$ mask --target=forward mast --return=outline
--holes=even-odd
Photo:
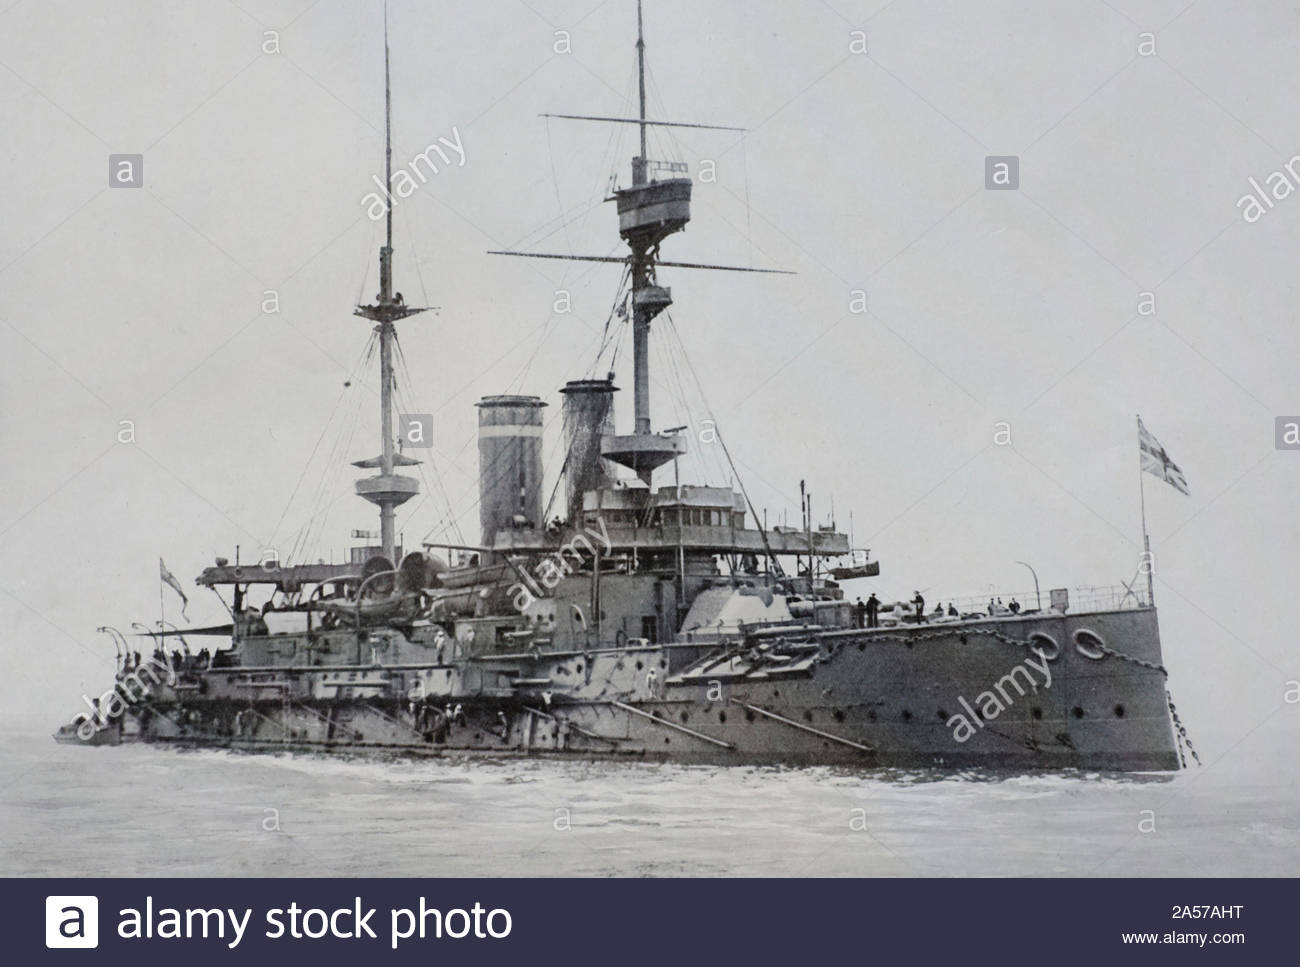
[[[364,469],[378,469],[378,474],[356,480],[356,494],[379,507],[381,551],[385,559],[395,565],[398,552],[395,527],[395,509],[419,493],[419,482],[415,479],[395,472],[397,467],[418,465],[419,461],[397,451],[393,430],[393,409],[394,377],[393,354],[397,336],[395,322],[428,310],[405,305],[401,292],[394,292],[392,273],[393,240],[392,141],[391,78],[386,7],[384,29],[385,53],[385,139],[386,239],[379,256],[379,291],[373,304],[356,306],[354,314],[375,322],[379,344],[380,366],[380,421],[381,451],[378,456],[355,462],[354,466]]]

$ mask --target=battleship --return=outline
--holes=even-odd
[[[927,613],[921,598],[865,608],[843,586],[880,575],[880,564],[835,526],[818,523],[803,483],[799,525],[767,525],[742,485],[693,485],[680,480],[689,428],[654,429],[650,345],[656,321],[674,302],[665,277],[675,270],[775,271],[661,260],[660,245],[690,222],[693,180],[685,163],[650,158],[646,134],[656,127],[712,127],[647,118],[644,29],[638,1],[636,54],[640,110],[633,118],[553,114],[567,123],[629,124],[640,138],[627,184],[610,184],[625,254],[589,258],[622,266],[611,325],[631,335],[631,425],[616,428],[616,372],[589,371],[558,389],[563,458],[547,491],[542,444],[547,404],[540,396],[500,394],[478,401],[479,541],[400,548],[395,513],[422,490],[395,430],[397,323],[420,312],[393,287],[392,197],[386,205],[386,239],[379,253],[379,294],[354,313],[371,324],[379,365],[379,454],[353,464],[372,473],[356,481],[355,494],[379,509],[378,543],[355,548],[345,564],[216,559],[195,581],[221,598],[229,623],[194,629],[139,626],[135,642],[108,625],[118,654],[116,682],[54,736],[60,742],[101,745],[135,742],[240,750],[666,761],[682,763],[1021,770],[1173,771],[1185,765],[1184,735],[1169,695],[1151,584],[1088,596],[1056,589],[1034,607],[968,606]],[[385,172],[392,185],[392,98],[385,24]],[[547,258],[585,258],[528,250],[487,254]]]

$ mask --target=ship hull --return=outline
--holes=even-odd
[[[943,624],[809,633],[777,660],[751,661],[743,650],[719,649],[716,643],[626,647],[561,654],[478,656],[448,665],[223,669],[207,672],[199,685],[178,691],[164,686],[129,713],[124,739],[256,751],[298,749],[443,755],[548,756],[719,764],[1033,770],[1164,771],[1180,768],[1154,608],[1139,608],[1089,614],[1016,616]],[[430,699],[421,705],[410,698],[415,683]]]

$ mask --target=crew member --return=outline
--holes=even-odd
[[[874,592],[869,597],[865,604],[867,623],[867,628],[875,628],[879,627],[878,615],[880,602]]]

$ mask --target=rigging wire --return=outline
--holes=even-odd
[[[551,118],[545,118],[545,124],[546,140],[549,164],[552,179],[553,189],[557,207],[562,217],[565,210],[561,195],[557,168],[555,162],[552,134]],[[573,255],[572,240],[567,229],[567,222],[561,222],[561,227],[564,231],[565,243],[568,254]],[[562,282],[567,273],[567,268],[564,276],[562,276]]]
[[[291,558],[296,560],[301,556],[310,556],[305,552],[318,550],[317,543],[322,532],[327,512],[336,500],[328,500],[329,494],[335,491],[360,420],[365,398],[360,394],[356,394],[351,415],[351,419],[345,438],[341,427],[328,456],[324,472],[320,475],[315,493],[309,506],[309,514],[291,551]],[[373,360],[378,344],[377,334],[373,329],[371,338],[367,343],[364,360],[357,369],[358,374],[368,368]]]
[[[685,375],[685,349],[677,342],[667,337],[659,341],[665,348],[670,361],[670,373],[681,399],[684,412],[682,420],[694,433],[695,445],[693,449],[694,463],[707,485],[721,486],[727,479],[726,467],[716,451],[711,445],[706,445],[701,432],[697,429],[699,422],[693,415],[701,413],[712,423],[716,422],[702,399],[697,407],[689,392]]]
[[[357,287],[354,304],[358,306],[364,304],[364,294],[369,276],[369,265],[367,264]],[[372,229],[372,241],[374,234]]]
[[[321,430],[320,434],[299,475],[292,491],[272,532],[273,537],[272,542],[273,546],[288,512],[295,500],[308,471],[312,464],[350,388],[352,377],[369,353],[369,344],[363,348],[357,361],[351,369],[349,377],[334,404]],[[376,337],[372,331],[371,342]]]
[[[452,520],[469,513],[481,505],[483,489],[492,490],[504,480],[512,468],[507,464],[485,468],[480,467],[480,473],[475,483],[458,497],[449,510],[426,534],[424,540],[437,531],[444,520]],[[553,442],[550,450],[545,455],[544,462],[549,464],[564,441],[560,439]],[[475,441],[473,435],[462,449],[462,451]]]
[[[424,282],[417,248],[415,243],[415,239],[407,209],[402,208],[402,221],[407,233],[411,253],[417,279],[421,291],[422,305],[429,306],[430,299]]]
[[[353,393],[350,412],[343,413],[329,442],[329,448],[316,476],[316,483],[306,504],[307,512],[306,518],[296,531],[287,557],[289,561],[297,560],[303,549],[304,540],[319,512],[323,494],[327,492],[340,471],[340,463],[344,454],[341,450],[341,441],[349,426],[355,424],[364,401],[361,395]],[[362,352],[362,357],[354,367],[347,382],[355,382],[358,373],[373,356],[375,339],[372,334]],[[311,466],[310,459],[303,472],[304,478]],[[345,385],[345,395],[348,389]]]
[[[747,166],[747,132],[742,132],[739,137],[739,141],[741,148],[742,172],[742,181],[744,189],[744,198],[746,222],[746,236],[748,263],[751,267],[754,263],[753,256],[752,209],[750,202],[750,189]]]
[[[399,341],[393,340],[397,349],[396,356],[398,365],[396,375],[400,375],[400,381],[395,378],[395,388],[400,404],[409,411],[413,411],[410,394],[413,390],[414,384],[404,352]],[[451,503],[443,475],[438,470],[431,447],[430,459],[419,463],[419,471],[426,488],[426,493],[432,493],[434,489],[430,479],[436,483],[437,490],[441,495],[445,506],[449,508]],[[465,543],[457,521],[451,520],[451,528],[459,543]]]
[[[743,190],[743,203],[745,211],[745,227],[743,232],[746,243],[748,259],[747,265],[754,265],[754,243],[752,227],[753,210],[751,205],[747,155],[749,132],[741,130],[738,134],[737,140],[727,151],[739,146],[741,151],[742,186]],[[665,135],[671,140],[674,147],[674,156],[680,160],[699,153],[689,146],[676,128],[664,128]],[[648,87],[652,98],[658,106],[661,112],[665,112],[664,103],[652,70],[647,66]],[[714,212],[722,222],[740,234],[740,230],[715,207]],[[772,257],[760,249],[765,256]],[[773,259],[773,264],[779,264]]]
[[[551,328],[558,316],[552,308],[539,328],[540,332],[535,345],[526,358],[523,365],[506,385],[509,393],[521,392],[534,363],[547,339]]]
[[[681,424],[693,431],[692,407],[681,377],[680,369],[672,351],[672,345],[667,339],[653,340],[654,349],[659,356],[661,372],[665,374],[665,386],[668,390],[669,399],[674,404],[672,424]],[[688,451],[686,458],[688,463],[696,465],[705,486],[711,486],[713,478],[705,456],[706,451],[696,447]]]
[[[613,322],[616,315],[626,322],[627,316],[626,306],[631,270],[630,265],[625,265],[622,272],[616,294],[608,312],[601,333],[601,342],[586,373],[589,378],[594,378],[601,368],[601,361],[607,349],[613,344],[613,354],[606,372],[613,371],[617,358],[618,348],[622,341],[627,327]]]
[[[602,194],[606,193],[605,189],[612,189],[617,183],[621,166],[620,158],[625,156],[626,151],[625,144],[633,129],[631,125],[612,124],[607,140],[608,152],[602,156],[602,170],[608,170],[606,184],[602,186]],[[628,79],[624,88],[624,116],[634,116],[637,109],[637,96],[638,74],[634,64],[628,75]]]
[[[586,216],[595,208],[605,203],[605,198],[598,198],[593,201],[578,204],[543,223],[521,238],[510,247],[515,250],[523,250],[537,245]],[[544,234],[537,235],[544,230]],[[552,227],[552,223],[557,223]]]
[[[760,530],[766,554],[777,573],[781,573],[779,562],[771,552],[767,542],[766,534],[759,520],[756,510],[745,486],[744,479],[740,474],[726,444],[723,433],[704,392],[703,384],[689,356],[683,352],[683,358],[696,385],[702,401],[713,422],[713,428],[735,480],[740,489],[755,525]],[[672,319],[669,315],[667,321],[669,330],[677,341],[681,344],[681,337]]]
[[[448,399],[455,399],[466,389],[510,354],[517,347],[511,347],[490,363],[488,367],[451,395]],[[476,441],[476,434],[472,434],[452,457],[453,463],[460,459],[466,449]],[[422,505],[427,493],[413,509],[412,513]],[[435,523],[435,529],[439,526]]]
[[[481,467],[479,476],[486,479],[486,484],[481,484],[466,492],[456,501],[448,500],[448,513],[439,518],[425,536],[425,540],[447,520],[469,512],[480,504],[482,487],[487,486],[489,490],[502,479],[508,468],[496,470]],[[596,362],[609,344],[609,338],[614,335],[620,342],[627,326],[609,326],[621,300],[621,294],[612,305],[603,330],[599,333],[600,345]],[[544,464],[549,465],[565,442],[561,434],[551,445],[545,456]],[[462,455],[477,439],[477,434],[472,434],[452,458],[453,462],[459,460]],[[630,269],[625,266],[620,286],[621,291],[630,277]],[[547,504],[546,511],[548,517],[553,507],[555,490]],[[561,468],[561,476],[567,464],[567,456]],[[531,365],[532,359],[536,354],[535,350],[527,365]],[[462,502],[469,499],[468,506]],[[541,328],[545,329],[546,323]]]
[[[596,170],[609,172],[604,182],[597,185],[595,191],[583,194],[585,199],[566,209],[562,206],[559,190],[558,169],[554,161],[553,140],[549,120],[547,119],[547,143],[554,188],[560,211],[557,215],[544,221],[519,237],[511,247],[515,249],[525,249],[536,245],[561,231],[565,232],[566,246],[572,253],[572,243],[567,229],[577,221],[582,220],[584,229],[586,219],[592,211],[607,201],[607,190],[617,175],[619,154],[624,133],[618,129],[620,125],[612,125]],[[635,73],[630,84],[635,85]]]
[[[551,332],[553,327],[559,320],[559,316],[553,308],[541,325],[532,331],[540,330],[536,345],[512,380],[506,385],[511,392],[523,391],[521,390]],[[602,336],[608,333],[611,321],[617,309],[620,300],[618,296],[606,317],[602,331]],[[620,289],[624,286],[631,269],[625,265],[620,283]],[[595,266],[579,274],[571,285],[580,281],[590,272],[595,270]]]

